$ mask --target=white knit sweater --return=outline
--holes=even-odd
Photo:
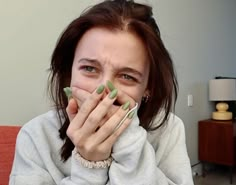
[[[10,177],[10,185],[92,185],[183,185],[193,185],[190,163],[186,148],[184,126],[181,120],[172,113],[167,124],[162,128],[152,132],[147,133],[143,128],[139,126],[139,120],[136,115],[131,124],[127,129],[120,137],[113,147],[112,156],[114,159],[110,167],[106,169],[89,169],[80,165],[73,155],[65,162],[61,162],[60,149],[64,142],[59,137],[58,129],[61,127],[55,111],[50,111],[45,114],[38,116],[23,126],[18,135],[17,139],[15,156],[12,171]]]

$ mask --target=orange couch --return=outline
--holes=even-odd
[[[0,185],[8,185],[9,181],[9,177],[11,170],[14,157],[16,137],[21,127],[19,126],[0,126]]]

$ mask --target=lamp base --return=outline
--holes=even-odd
[[[212,115],[212,119],[217,120],[232,120],[232,116],[233,118],[232,113],[233,112],[213,112]]]

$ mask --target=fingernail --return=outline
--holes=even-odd
[[[130,102],[128,100],[126,103],[122,105],[122,109],[125,110],[127,110],[129,108]]]
[[[134,115],[136,110],[134,110],[128,114],[128,118],[131,119],[132,119]]]
[[[72,98],[72,91],[70,87],[67,87],[63,88],[63,90],[66,95],[68,99]]]
[[[107,81],[107,85],[110,91],[113,91],[115,88],[113,84],[111,83],[113,82]]]
[[[100,85],[97,89],[96,92],[97,94],[101,94],[103,91],[105,87],[104,85]]]
[[[118,92],[118,91],[119,90],[115,89],[111,91],[109,95],[110,100],[111,99],[115,98]]]

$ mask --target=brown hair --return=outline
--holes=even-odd
[[[59,39],[52,56],[48,86],[49,92],[54,103],[62,125],[61,129],[59,130],[61,139],[66,140],[61,150],[61,157],[65,162],[70,156],[74,146],[66,134],[67,129],[69,124],[69,120],[66,111],[67,99],[62,89],[70,85],[72,64],[76,47],[83,34],[88,30],[94,27],[103,27],[112,30],[123,30],[132,32],[141,38],[146,47],[150,64],[150,71],[148,83],[148,88],[150,92],[150,96],[147,102],[142,102],[138,112],[141,126],[148,131],[158,129],[168,118],[170,112],[176,102],[178,86],[171,58],[161,39],[159,29],[152,15],[152,9],[150,6],[137,3],[131,0],[108,0],[91,7],[84,12],[67,27]],[[153,121],[155,117],[160,111],[164,111],[164,116],[161,120],[159,125],[154,126]]]

